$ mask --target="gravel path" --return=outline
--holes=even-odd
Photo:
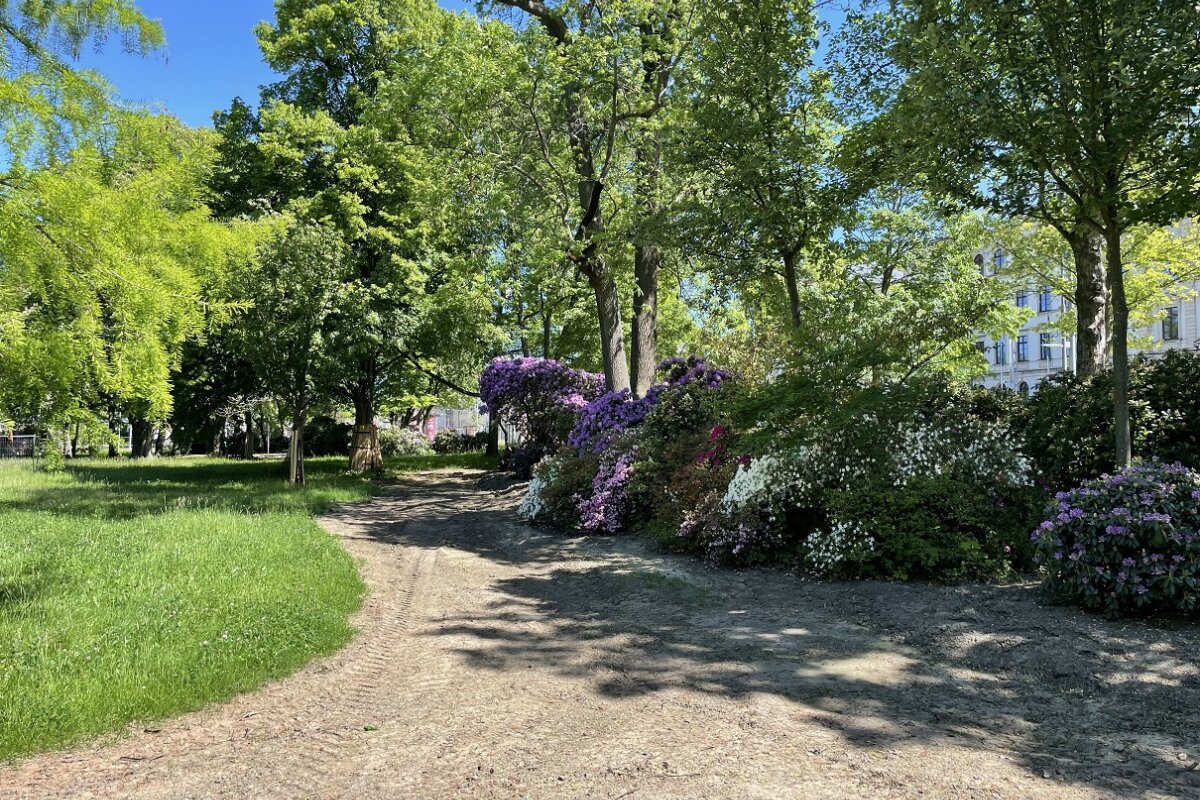
[[[910,585],[810,583],[782,573],[712,571],[691,560],[659,555],[637,538],[581,539],[525,528],[512,513],[522,488],[472,473],[433,473],[406,480],[370,503],[346,507],[321,521],[358,560],[371,594],[355,622],[362,632],[345,651],[224,706],[162,722],[161,728],[71,752],[43,755],[0,773],[0,798],[634,798],[1200,798],[1200,671],[1196,666],[1200,627],[1108,622],[1062,608],[1041,608],[1030,586],[943,588]]]

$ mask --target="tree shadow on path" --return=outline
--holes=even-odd
[[[497,597],[485,611],[449,618],[435,634],[473,643],[457,652],[472,668],[512,673],[532,666],[585,682],[599,697],[619,699],[676,689],[736,699],[765,694],[787,699],[809,718],[842,736],[850,748],[887,748],[916,740],[1005,753],[1034,774],[1125,796],[1200,797],[1200,672],[1196,665],[1200,628],[1187,623],[1111,622],[1070,609],[1039,606],[1037,590],[1029,586],[942,587],[908,584],[811,582],[777,571],[713,571],[690,559],[656,553],[636,538],[588,539],[530,529],[514,516],[519,487],[480,490],[473,475],[408,480],[364,515],[352,507],[338,512],[364,535],[405,546],[455,548],[506,566],[488,589]]]

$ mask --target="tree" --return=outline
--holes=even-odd
[[[618,207],[626,201],[618,188],[632,163],[637,175],[635,190],[643,216],[651,214],[660,166],[655,132],[636,129],[663,109],[675,56],[674,35],[683,16],[679,0],[618,4],[562,2],[549,4],[528,0],[496,0],[492,9],[516,9],[537,24],[516,34],[525,68],[512,70],[508,93],[516,99],[516,114],[511,115],[509,167],[526,181],[528,192],[541,192],[545,200],[557,205],[561,252],[593,292],[605,380],[611,389],[630,389],[631,383],[610,222]],[[638,288],[635,292],[635,365],[641,385],[652,372],[656,349],[654,316],[659,260],[656,244],[644,225],[634,241]],[[630,151],[629,139],[638,140]]]
[[[375,423],[380,388],[388,368],[399,361],[414,323],[411,312],[424,284],[419,226],[407,202],[407,183],[402,143],[387,140],[364,117],[374,104],[382,76],[420,58],[421,46],[444,12],[426,0],[375,0],[371,2],[286,0],[277,4],[275,22],[261,24],[257,31],[266,62],[285,77],[263,91],[265,104],[256,130],[248,130],[285,188],[277,203],[303,217],[329,221],[344,237],[349,268],[337,297],[338,324],[331,327],[330,347],[346,368],[336,389],[355,409],[355,433],[349,467],[357,472],[379,467],[381,460]]]
[[[289,405],[292,431],[289,452],[288,478],[291,483],[304,484],[304,431],[310,406],[327,393],[331,374],[340,366],[329,362],[330,319],[335,313],[339,288],[348,271],[346,245],[338,232],[326,225],[294,218],[279,220],[279,230],[262,245],[258,262],[246,265],[237,283],[248,306],[238,320],[243,334],[259,344],[244,351],[265,388]]]
[[[1195,6],[1186,0],[1083,0],[1053,3],[1030,0],[899,0],[875,20],[884,30],[886,68],[872,73],[883,78],[875,87],[886,100],[885,123],[890,129],[908,131],[902,143],[931,167],[938,183],[980,206],[1005,214],[1037,217],[1056,227],[1071,244],[1077,260],[1076,306],[1080,309],[1079,334],[1085,371],[1096,364],[1102,325],[1094,316],[1103,288],[1098,281],[1096,236],[1103,239],[1104,275],[1111,304],[1116,464],[1129,464],[1128,353],[1129,312],[1122,255],[1122,234],[1138,225],[1164,226],[1196,210],[1200,199],[1200,143],[1192,133],[1200,100],[1200,37],[1196,37]]]
[[[813,64],[819,26],[810,0],[755,0],[743,4],[706,4],[699,9],[701,31],[694,75],[695,84],[685,90],[692,103],[681,136],[679,158],[694,171],[699,186],[685,215],[685,229],[692,249],[723,267],[722,279],[743,286],[748,278],[776,285],[781,281],[786,295],[786,316],[792,328],[799,328],[804,261],[813,248],[824,245],[844,208],[833,173],[832,159],[838,124],[828,75]]]
[[[1194,296],[1188,284],[1200,278],[1200,231],[1189,223],[1167,228],[1146,225],[1127,230],[1121,241],[1131,330],[1146,328],[1161,319],[1164,307]],[[1057,296],[1072,297],[1076,287],[1075,262],[1070,246],[1058,232],[1043,223],[1026,220],[998,220],[991,226],[990,237],[1006,256],[998,274],[1014,283],[1017,288],[1049,287]],[[1076,332],[1076,307],[1071,303],[1056,317],[1053,326],[1067,336]],[[1102,340],[1106,347],[1097,354],[1101,362],[1107,363],[1111,338],[1105,330]],[[1149,341],[1137,344],[1146,347]]]
[[[72,67],[85,47],[98,47],[116,34],[124,51],[144,55],[157,48],[164,42],[161,27],[141,14],[132,0],[3,0],[0,4],[0,93],[5,99],[0,105],[0,126],[4,131],[12,165],[20,165],[33,158],[68,149],[80,134],[95,135],[109,106],[109,88],[97,74]]]
[[[6,186],[0,206],[0,254],[4,260],[0,369],[5,374],[3,400],[10,413],[49,426],[83,410],[112,419],[124,413],[138,424],[142,454],[148,449],[150,423],[164,419],[171,409],[171,380],[184,341],[203,326],[202,290],[241,248],[234,230],[211,221],[203,200],[204,179],[211,160],[211,137],[207,132],[189,129],[169,117],[120,113],[104,139],[86,141],[46,167],[25,169],[20,181]]]

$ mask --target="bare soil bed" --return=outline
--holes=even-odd
[[[406,479],[372,502],[342,508],[321,521],[359,561],[371,594],[355,622],[361,633],[345,651],[225,706],[138,728],[119,740],[31,759],[0,773],[0,797],[277,798],[1181,798],[1200,798],[1200,627],[1186,623],[1110,622],[1069,609],[1041,606],[1034,586],[946,587],[808,582],[784,573],[714,571],[692,560],[663,555],[639,538],[577,538],[524,527],[513,513],[523,487],[473,473],[442,472]]]

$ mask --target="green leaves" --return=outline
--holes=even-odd
[[[39,169],[18,171],[0,209],[0,248],[6,267],[1,276],[6,324],[0,339],[0,402],[9,414],[47,423],[81,407],[110,402],[136,405],[152,418],[164,417],[171,407],[170,377],[184,340],[199,331],[204,321],[201,293],[222,271],[239,246],[229,228],[211,221],[201,196],[211,153],[211,137],[168,118],[122,113],[116,118],[113,136],[104,146],[85,143],[70,153],[68,160]]]

